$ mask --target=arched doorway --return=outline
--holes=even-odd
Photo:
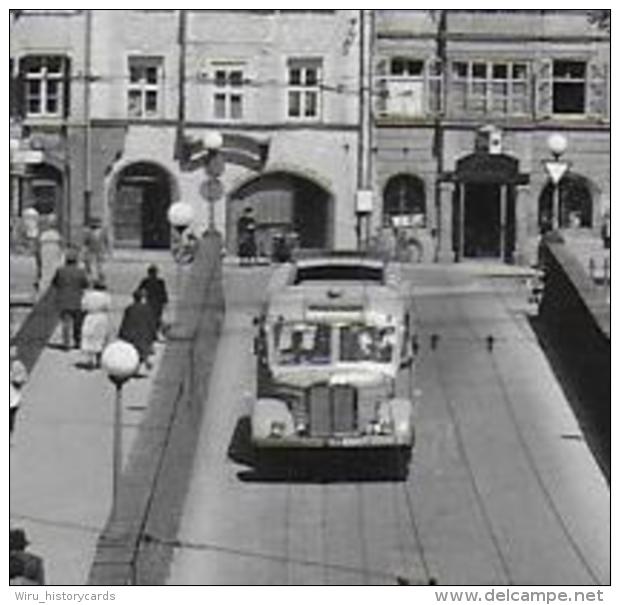
[[[452,208],[452,242],[456,261],[465,258],[498,258],[507,262],[513,261],[516,238],[516,186],[529,182],[529,176],[519,172],[519,162],[516,158],[503,154],[490,153],[482,150],[461,158],[457,163],[455,172],[448,175],[448,179],[455,183]]]
[[[283,172],[274,172],[259,177],[243,185],[231,194],[227,210],[227,246],[230,252],[237,253],[237,222],[246,207],[253,208],[257,226],[256,237],[260,255],[270,255],[274,235],[287,235],[296,233],[299,248],[326,249],[332,246],[332,211],[331,194],[313,181],[294,174]]]
[[[168,173],[158,165],[147,162],[139,162],[127,166],[118,174],[111,201],[111,206],[114,237],[115,244],[120,247],[130,247],[150,249],[168,248],[170,243],[170,226],[166,216],[173,197],[172,183]]]
[[[589,180],[578,174],[566,173],[559,183],[559,228],[580,227],[592,227],[592,217],[593,213],[592,192]],[[539,198],[539,227],[544,230],[552,224],[553,208],[554,185],[549,181],[544,185]]]
[[[62,215],[64,191],[62,172],[54,166],[47,164],[31,165],[29,174],[28,185],[31,192],[26,201],[26,206],[35,208],[38,212],[40,216],[46,216],[55,215],[57,219],[57,224],[62,224]]]
[[[399,174],[390,178],[385,186],[383,194],[383,222],[385,226],[410,227],[424,227],[426,222],[426,198],[424,182],[418,177],[408,174]]]

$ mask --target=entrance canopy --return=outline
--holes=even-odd
[[[450,182],[459,183],[498,184],[519,185],[529,183],[529,174],[519,173],[519,162],[516,158],[503,154],[491,154],[487,152],[475,152],[457,161],[455,171],[443,175],[441,180]]]

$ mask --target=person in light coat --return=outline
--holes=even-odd
[[[103,282],[97,281],[90,290],[85,291],[82,301],[82,310],[85,314],[82,330],[81,350],[85,357],[84,364],[91,369],[100,367],[101,355],[111,336],[110,313],[112,303],[111,298]]]
[[[14,431],[15,424],[17,413],[21,402],[22,390],[28,378],[28,373],[24,365],[18,358],[16,346],[10,346],[10,396],[9,400],[10,416],[10,434]]]

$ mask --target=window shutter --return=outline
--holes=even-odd
[[[426,61],[425,77],[426,89],[426,110],[432,115],[441,114],[443,109],[442,104],[442,89],[443,85],[442,76],[442,66],[441,62],[435,58],[431,58]]]
[[[63,117],[67,119],[70,115],[71,99],[70,100],[71,84],[71,61],[68,57],[64,59],[63,95]],[[85,86],[89,86],[90,84],[87,80],[84,83]]]
[[[535,116],[537,119],[548,118],[553,115],[553,61],[550,59],[544,59],[538,65],[538,75],[535,90]]]
[[[375,108],[377,115],[381,116],[387,114],[387,104],[389,93],[387,83],[384,78],[381,78],[376,81],[375,94]]]
[[[10,79],[9,86],[9,109],[10,117],[18,117],[18,93],[19,95],[18,86],[19,82],[18,78],[15,73],[15,61],[10,57],[9,70]]]
[[[24,75],[26,68],[27,57],[19,60],[18,65],[17,72],[13,71],[12,76],[11,99],[10,115],[16,118],[24,118],[26,114],[25,99],[25,82]]]
[[[385,78],[387,74],[387,59],[379,59],[375,65],[375,89],[374,93],[375,101],[374,105],[376,114],[377,116],[381,116],[387,114],[387,107],[388,91],[387,82]]]
[[[378,62],[377,60],[375,72],[378,76],[383,76],[387,75],[388,71],[388,61],[385,59],[380,59]]]
[[[587,114],[600,117],[608,117],[609,113],[608,108],[608,74],[607,65],[603,63],[591,62],[588,65],[587,80]]]

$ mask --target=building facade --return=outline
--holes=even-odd
[[[267,254],[274,233],[294,231],[303,247],[354,246],[355,216],[352,207],[357,186],[359,122],[359,74],[358,11],[314,10],[138,10],[96,11],[22,11],[11,25],[11,56],[15,89],[14,122],[20,124],[21,148],[34,149],[45,138],[45,157],[39,165],[29,165],[15,209],[33,204],[41,213],[57,212],[66,235],[75,240],[88,220],[99,217],[108,226],[115,246],[166,248],[171,240],[167,214],[169,204],[180,199],[193,205],[197,232],[208,224],[209,210],[204,194],[205,176],[202,166],[182,161],[183,149],[216,129],[223,137],[223,195],[213,203],[215,223],[232,251],[236,245],[236,221],[244,207],[253,207],[259,228],[257,241]],[[61,150],[56,198],[47,202],[39,190],[30,191],[34,173],[46,169],[57,148]],[[54,69],[63,85],[56,87]],[[65,95],[52,103],[52,94]]]
[[[205,228],[212,217],[231,251],[236,249],[236,220],[245,207],[253,207],[257,221],[259,246],[268,254],[273,234],[294,232],[304,248],[351,248],[395,230],[421,258],[446,261],[487,256],[508,262],[531,262],[539,229],[555,219],[561,227],[597,228],[609,206],[610,170],[610,33],[591,23],[585,10],[233,10],[74,10],[70,11],[19,11],[12,16],[10,41],[12,169],[11,210],[16,215],[29,206],[56,216],[66,238],[78,242],[85,224],[95,217],[104,220],[117,247],[167,248],[171,240],[166,210],[177,199],[193,205],[197,232]],[[223,135],[221,190],[210,208],[205,198],[213,195],[199,160],[204,135],[214,130]],[[562,159],[571,165],[556,190],[545,168],[550,133],[563,133],[568,144]],[[359,190],[371,192],[359,206]]]
[[[560,181],[559,227],[599,227],[604,213],[609,210],[610,178],[610,57],[609,34],[590,21],[588,10],[456,10],[420,11],[374,10],[374,147],[374,189],[383,207],[376,220],[408,224],[412,239],[426,254],[449,260],[489,256],[509,262],[532,262],[539,232],[553,222],[553,185],[543,163],[553,157],[546,144],[551,133],[562,133],[568,146],[561,160],[571,166]]]

